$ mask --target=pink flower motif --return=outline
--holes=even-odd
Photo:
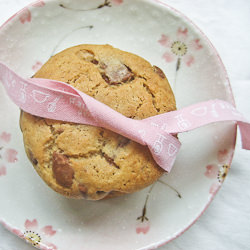
[[[147,234],[150,229],[150,224],[148,220],[146,220],[142,221],[144,222],[140,221],[137,222],[136,231],[137,234],[144,233],[142,234]]]
[[[188,37],[188,30],[187,28],[183,28],[179,27],[176,33],[176,35],[173,40],[168,36],[164,34],[162,34],[160,39],[158,40],[159,44],[168,49],[163,55],[162,58],[168,63],[175,61],[175,59],[179,60],[177,64],[177,70],[178,70],[180,66],[180,59],[183,58],[183,62],[189,67],[193,64],[195,63],[195,59],[191,52],[194,52],[199,50],[203,48],[203,47],[200,43],[200,39],[196,38],[196,39],[189,40]]]
[[[159,41],[158,41],[162,46],[166,47],[170,47],[171,45],[171,39],[167,36],[164,34],[162,34],[162,35]]]
[[[1,167],[0,165],[0,176],[5,176],[6,174],[6,168],[3,164]]]
[[[45,6],[45,2],[41,0],[39,1],[38,1],[33,4],[32,5],[32,6],[37,7],[41,7]]]
[[[214,179],[218,176],[218,173],[219,169],[217,165],[207,165],[206,168],[206,172],[204,174],[207,178]]]
[[[172,53],[167,52],[163,54],[162,58],[166,60],[165,61],[169,63],[170,62],[174,61],[175,57]]]
[[[20,22],[23,24],[26,22],[30,22],[31,20],[31,13],[29,9],[27,8],[23,9],[23,10],[19,17]]]
[[[18,160],[17,157],[18,152],[14,149],[10,148],[5,148],[5,145],[3,144],[1,145],[0,146],[0,159],[2,159],[9,163],[13,163],[17,161]],[[6,132],[2,132],[0,135],[0,142],[9,143],[11,140],[11,134]],[[3,176],[7,174],[6,168],[7,167],[2,165],[0,168],[0,176]]]
[[[177,31],[177,37],[181,40],[185,40],[187,38],[188,34],[188,29],[187,28],[183,28],[179,27]]]
[[[16,162],[17,160],[17,151],[13,149],[6,149],[4,155],[4,156],[7,161],[7,162],[12,163]]]
[[[200,43],[200,39],[195,39],[191,41],[190,44],[191,48],[195,50],[199,50],[203,48],[203,47]]]
[[[36,230],[38,227],[38,223],[36,219],[32,220],[34,221],[26,220],[24,226],[25,224],[25,229],[28,230]]]
[[[219,162],[220,163],[224,164],[227,163],[227,162],[229,158],[229,153],[227,149],[223,149],[225,150],[219,150],[217,154],[217,158]]]
[[[51,225],[48,225],[40,229],[39,229],[37,220],[35,219],[31,220],[26,220],[24,224],[25,230],[23,237],[26,241],[30,243],[34,246],[36,246],[44,250],[57,250],[57,246],[52,243],[48,242],[47,243],[47,239],[55,235],[57,233],[56,232]]]
[[[119,5],[123,3],[123,0],[111,0],[112,3],[116,5]]]
[[[42,64],[40,61],[36,61],[36,63],[32,66],[32,70],[36,72],[37,71],[41,68]]]
[[[57,231],[53,230],[52,226],[46,226],[41,230],[44,234],[52,236],[55,234],[57,233],[55,232]]]
[[[0,136],[0,141],[3,141],[7,143],[10,142],[11,138],[11,134],[4,132],[2,132]]]
[[[188,55],[184,57],[183,60],[186,64],[189,68],[194,62],[194,57],[192,55]]]

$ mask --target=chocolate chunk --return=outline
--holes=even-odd
[[[128,82],[128,81],[132,81],[134,79],[134,75],[130,68],[119,61],[117,60],[110,60],[106,62],[100,62],[101,75],[106,82],[111,85],[115,85]]]
[[[153,66],[154,72],[156,72],[160,77],[164,79],[165,78],[166,78],[165,74],[164,73],[159,67],[155,66]]]
[[[70,166],[68,157],[65,155],[55,152],[54,151],[52,158],[53,163],[52,168],[54,176],[58,184],[64,187],[70,188],[71,187],[73,183],[74,171],[71,166]]]
[[[125,65],[121,64],[115,65],[117,64],[110,66],[107,67],[106,71],[105,69],[105,72],[108,77],[110,81],[111,82],[109,83],[114,85],[122,82],[126,82],[132,77],[132,73]]]

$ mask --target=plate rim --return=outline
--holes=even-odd
[[[198,32],[201,36],[207,43],[207,44],[214,53],[218,60],[218,63],[221,67],[221,71],[225,77],[227,83],[229,83],[227,87],[229,91],[228,93],[232,104],[235,108],[236,106],[235,101],[228,73],[224,64],[217,50],[207,36],[198,25],[197,25],[186,15],[174,7],[166,3],[161,0],[139,0],[145,2],[152,4],[159,5],[164,8],[175,14],[186,23],[190,24],[194,30]],[[210,205],[213,200],[220,189],[223,183],[219,184],[211,195],[209,199],[197,216],[186,226],[182,229],[178,231],[172,236],[168,239],[163,240],[156,242],[144,247],[137,249],[140,250],[152,250],[161,247],[174,240],[183,234],[196,223],[199,219],[204,213]],[[36,0],[26,5],[7,19],[0,27],[0,31],[10,22],[27,8],[33,8],[35,4],[40,3],[42,0]],[[3,219],[0,216],[0,224],[6,229],[13,234],[24,240],[26,242],[32,244],[19,234],[17,228],[9,224]],[[236,146],[237,130],[237,122],[234,125],[234,132],[232,145],[232,149],[229,161],[229,166],[231,166],[235,151]],[[43,0],[42,2],[48,3],[53,2],[56,0]],[[45,247],[51,249],[47,245],[43,244],[44,245],[40,247]],[[42,249],[38,246],[35,246],[35,248]]]

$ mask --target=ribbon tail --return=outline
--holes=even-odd
[[[180,141],[171,135],[167,134],[164,135],[164,140],[162,139],[163,137],[158,137],[158,139],[153,141],[147,142],[147,145],[156,163],[167,172],[170,172],[175,162],[178,153],[180,149],[181,145]]]
[[[177,154],[172,157],[165,157],[167,156],[166,154],[162,154],[158,156],[158,155],[155,154],[150,145],[148,145],[148,146],[153,157],[156,163],[164,170],[168,173],[170,172],[173,167],[173,166],[175,162]],[[176,154],[179,152],[179,148],[176,152]]]
[[[243,149],[250,150],[250,124],[248,123],[242,122],[238,122],[239,127],[241,135],[242,147]]]

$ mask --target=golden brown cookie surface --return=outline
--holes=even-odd
[[[73,124],[36,117],[23,112],[20,119],[21,128],[23,133],[25,148],[27,154],[37,172],[51,188],[60,193],[69,197],[93,199],[101,199],[109,194],[130,193],[150,185],[162,175],[163,171],[154,161],[147,147],[140,145],[112,132],[105,129],[90,126]],[[65,82],[73,86],[107,105],[126,116],[135,119],[141,119],[176,109],[174,96],[164,73],[157,66],[152,66],[142,58],[130,53],[125,52],[107,45],[80,45],[63,51],[53,57],[36,73],[35,77],[52,79]]]

